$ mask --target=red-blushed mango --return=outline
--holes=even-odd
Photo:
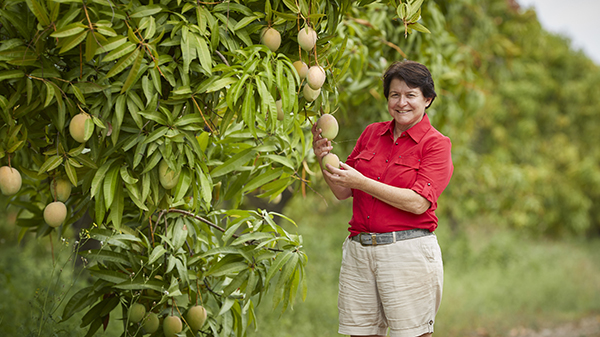
[[[143,321],[142,326],[143,331],[147,334],[151,334],[157,331],[159,327],[160,322],[159,321],[158,315],[152,312],[150,312]]]
[[[85,113],[79,113],[72,118],[69,127],[69,131],[73,139],[80,143],[85,143],[89,138],[91,134],[86,137],[85,126],[87,120],[91,120],[91,116]],[[89,121],[90,124],[93,130],[94,127],[93,122]]]
[[[281,43],[281,36],[279,32],[275,29],[273,28],[268,28],[262,31],[261,39],[262,43],[268,47],[272,52],[275,52],[279,47]]]
[[[137,323],[141,321],[144,317],[146,313],[146,309],[144,305],[140,303],[134,303],[129,309],[128,313],[128,317],[130,322]]]
[[[55,179],[51,181],[50,187],[51,193],[54,199],[60,201],[65,202],[69,198],[71,191],[72,187],[71,183],[67,180],[60,178],[59,179]]]
[[[325,82],[326,76],[324,69],[320,66],[313,66],[309,68],[307,76],[307,82],[313,90],[316,90],[321,88]]]
[[[304,85],[303,90],[303,95],[307,102],[312,102],[320,95],[321,91],[321,89],[314,90],[308,85]]]
[[[311,51],[314,47],[316,43],[317,39],[317,33],[311,28],[307,26],[305,27],[299,31],[298,36],[298,42],[301,48],[306,51]]]
[[[0,189],[4,195],[9,196],[16,194],[20,189],[22,185],[22,179],[19,171],[14,168],[7,166],[2,166],[0,169]]]
[[[293,62],[293,65],[297,72],[301,80],[305,79],[308,73],[309,67],[308,69],[308,65],[304,62],[300,60]]]
[[[207,317],[207,313],[204,307],[199,305],[191,307],[188,311],[186,316],[187,322],[190,327],[193,331],[197,331],[201,329],[205,322]]]
[[[282,120],[284,119],[284,115],[282,107],[282,100],[278,100],[274,103],[276,103],[277,113],[277,118],[278,120]]]
[[[331,165],[331,166],[336,168],[340,168],[340,161],[338,156],[332,153],[327,153],[322,159],[322,167],[325,169],[330,170],[327,168],[327,164]]]
[[[333,115],[329,114],[324,114],[317,120],[317,128],[320,128],[322,130],[321,135],[323,138],[327,138],[329,140],[333,140],[337,135],[339,130],[339,126],[337,121]]]
[[[164,160],[162,160],[159,165],[159,180],[162,186],[166,189],[170,189],[176,186],[178,182],[179,178],[179,172],[176,172],[168,167],[168,163]]]
[[[176,335],[177,334],[183,330],[183,325],[181,319],[177,316],[172,316],[170,315],[166,317],[165,318],[163,322],[163,331],[165,336],[168,337],[175,337]]]
[[[43,214],[44,219],[47,224],[51,227],[55,228],[61,225],[65,221],[67,213],[67,209],[64,203],[60,201],[56,201],[48,204],[45,208]]]

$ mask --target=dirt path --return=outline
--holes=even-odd
[[[531,329],[521,328],[516,328],[511,331],[507,337],[600,337],[600,315],[584,318],[581,321],[567,324],[553,328],[543,329],[536,331]]]

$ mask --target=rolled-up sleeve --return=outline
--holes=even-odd
[[[437,209],[437,201],[439,197],[449,183],[451,177],[453,172],[453,164],[451,156],[451,142],[449,138],[445,137],[429,139],[429,144],[423,147],[422,156],[420,160],[420,164],[416,180],[411,189],[431,202],[431,210]]]

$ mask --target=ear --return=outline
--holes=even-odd
[[[428,108],[432,102],[433,98],[426,98],[426,108]]]

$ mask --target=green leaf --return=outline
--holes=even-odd
[[[55,94],[53,85],[48,81],[46,81],[44,82],[46,89],[46,96],[45,100],[44,107],[47,107],[51,102],[54,97],[54,93]]]
[[[61,323],[67,320],[75,314],[75,313],[80,311],[87,306],[93,303],[97,300],[97,296],[89,296],[94,294],[94,286],[83,288],[71,296],[71,297],[65,306],[63,310],[62,318]]]
[[[16,79],[21,78],[25,76],[25,73],[21,70],[6,70],[4,71],[0,71],[0,81],[12,79]]]
[[[79,33],[79,34],[68,37],[63,40],[62,41],[62,47],[59,53],[59,54],[63,54],[81,44],[81,42],[85,40],[87,34],[86,30]]]
[[[129,259],[126,254],[107,250],[105,249],[98,250],[93,250],[82,252],[80,254],[90,260],[106,262],[113,262],[120,263],[126,265],[130,265]]]
[[[146,144],[152,143],[153,142],[167,134],[167,133],[169,130],[170,129],[166,126],[163,126],[159,128],[150,133],[144,142]]]
[[[161,245],[157,245],[153,250],[149,257],[148,262],[149,266],[153,264],[166,253],[166,249]]]
[[[121,166],[120,169],[120,173],[121,177],[125,183],[130,184],[136,184],[138,181],[138,179],[130,175],[129,171],[127,166]]]
[[[143,52],[139,52],[132,66],[128,76],[121,90],[121,93],[128,91],[130,87],[134,84],[137,79],[140,72],[141,67],[143,59],[144,59],[145,52],[141,51]]]
[[[202,199],[203,199],[205,203],[210,204],[212,200],[212,187],[209,181],[207,176],[202,171],[198,171],[197,173],[199,177],[201,190]]]
[[[212,73],[212,60],[210,52],[206,40],[202,37],[196,34],[194,34],[196,41],[197,54],[202,67],[208,74]]]
[[[105,208],[107,211],[111,208],[113,200],[117,186],[119,175],[120,168],[119,165],[115,165],[108,171],[103,181],[103,189],[105,204]]]
[[[142,18],[152,16],[162,11],[162,7],[157,4],[153,4],[155,5],[141,6],[137,6],[130,16],[132,18]]]
[[[127,44],[126,48],[121,49],[119,53],[113,54],[107,54],[102,60],[102,62],[108,62],[115,59],[119,58],[124,55],[134,50],[136,46],[134,43],[129,42],[125,36],[117,36],[108,39],[102,46],[99,46],[95,53],[96,55],[104,53],[110,52],[126,44]],[[110,59],[107,59],[109,56],[110,55]]]
[[[164,282],[157,280],[144,280],[144,278],[136,278],[135,280],[123,282],[114,286],[115,288],[127,290],[146,290],[144,289],[154,290],[160,292],[164,291]]]
[[[182,247],[186,240],[188,235],[188,231],[187,226],[182,222],[184,221],[177,221],[173,229],[172,238],[171,243],[172,241],[173,248],[175,251]]]
[[[143,202],[138,189],[137,185],[133,184],[130,184],[126,183],[125,186],[128,192],[129,196],[130,199],[141,209],[145,211],[149,210]]]
[[[219,247],[213,248],[207,251],[203,254],[200,256],[205,257],[207,257],[215,255],[221,255],[221,254],[225,255],[238,254],[242,254],[242,250],[238,247],[226,246],[222,246],[224,247]]]
[[[248,264],[243,262],[231,262],[233,263],[228,263],[221,265],[216,265],[216,267],[209,270],[204,276],[211,276],[216,277],[235,274],[243,270],[248,268]]]
[[[415,0],[409,5],[410,7],[410,11],[407,16],[412,16],[419,11],[424,1],[425,0]]]
[[[70,164],[70,160],[67,160],[65,163],[65,170],[70,181],[72,185],[76,187],[78,185],[77,181],[78,183],[77,173],[74,167]]]
[[[124,202],[124,195],[123,188],[122,184],[117,184],[114,195],[113,207],[111,207],[109,217],[111,220],[115,229],[120,230],[123,220]]]
[[[292,0],[283,0],[283,2],[292,12],[297,14],[300,13],[300,9],[297,4],[297,3]]]
[[[233,83],[237,82],[237,79],[231,77],[227,77],[225,78],[221,78],[211,83],[208,87],[202,89],[206,89],[202,92],[211,93],[209,92],[214,92],[220,90]]]
[[[233,246],[245,243],[245,242],[254,241],[259,241],[267,239],[272,239],[274,234],[262,232],[253,232],[255,233],[251,233],[242,235],[234,240],[231,244]]]
[[[99,45],[99,42],[97,42],[98,38],[95,34],[98,34],[91,31],[89,31],[86,38],[86,46],[85,48],[86,62],[90,62],[92,60],[96,53],[96,51]]]
[[[221,165],[213,169],[210,174],[212,177],[216,177],[224,175],[233,171],[239,168],[245,164],[255,156],[255,150],[251,147],[240,152],[232,157]]]
[[[254,21],[260,19],[256,16],[248,16],[243,18],[233,27],[234,32],[245,27]]]
[[[85,105],[86,104],[85,99],[85,97],[80,89],[76,86],[72,84],[71,83],[71,88],[73,92],[76,97],[81,103]]]
[[[64,38],[79,34],[88,28],[84,25],[78,22],[77,22],[65,26],[57,30],[49,36],[59,38]]]
[[[110,270],[97,270],[91,269],[90,272],[92,275],[100,279],[113,283],[121,283],[129,279],[128,275],[125,274],[121,272]]]
[[[116,159],[117,158],[115,158],[108,161],[101,166],[96,172],[92,181],[92,182],[90,190],[91,199],[95,196],[98,191],[100,187],[100,183],[102,183],[106,174],[106,173],[110,168],[112,164]]]
[[[40,23],[43,27],[48,27],[46,26],[50,25],[50,20],[47,12],[45,7],[36,0],[26,0],[26,2],[28,6],[31,11],[36,17]]]
[[[192,178],[190,173],[188,169],[187,168],[183,168],[181,172],[180,177],[176,186],[174,194],[174,202],[176,202],[184,198],[191,184]]]
[[[408,26],[408,27],[420,32],[431,34],[431,33],[426,27],[421,24],[417,22],[418,23],[413,23]]]
[[[135,50],[122,58],[117,62],[105,76],[107,79],[118,74],[124,70],[129,66],[137,59],[140,52],[140,48],[136,48]]]
[[[275,274],[275,273],[279,271],[292,256],[293,252],[291,251],[285,251],[278,254],[275,260],[270,267],[265,280],[265,283],[268,283]]]
[[[50,157],[42,164],[42,165],[38,171],[38,175],[55,169],[56,168],[63,162],[63,158],[61,156],[55,155]]]
[[[244,187],[243,192],[248,192],[260,187],[267,183],[276,179],[280,177],[283,173],[283,169],[279,169],[271,170],[267,170],[267,172],[256,177],[247,183]]]

